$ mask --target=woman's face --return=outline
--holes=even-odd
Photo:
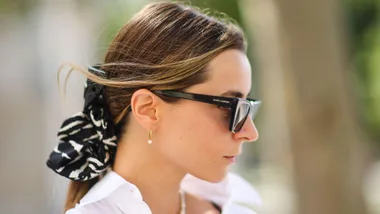
[[[156,130],[155,141],[160,142],[159,149],[162,154],[185,171],[201,179],[213,182],[217,182],[222,180],[228,172],[228,167],[234,162],[234,158],[227,157],[238,156],[242,153],[242,145],[244,142],[255,141],[258,137],[258,133],[252,120],[249,117],[240,131],[236,133],[229,132],[229,121],[228,110],[219,108],[215,105],[189,100],[183,100],[173,104],[167,104],[162,113],[162,121]],[[208,70],[210,78],[207,82],[188,88],[186,92],[209,95],[232,97],[236,97],[236,92],[240,92],[245,99],[251,88],[251,70],[249,61],[246,55],[240,51],[236,50],[227,50],[216,57],[209,63]]]

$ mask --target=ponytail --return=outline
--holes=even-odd
[[[74,208],[75,206],[91,188],[93,186],[99,181],[101,176],[97,177],[97,178],[85,181],[75,181],[71,180],[69,184],[69,186],[65,203],[64,212],[65,213],[70,209]]]

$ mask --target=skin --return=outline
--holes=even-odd
[[[258,140],[258,132],[252,120],[247,119],[241,130],[234,134],[228,130],[227,111],[210,104],[187,100],[174,103],[167,103],[146,89],[142,89],[135,92],[131,100],[132,112],[129,119],[128,130],[120,141],[113,170],[124,178],[138,187],[143,195],[144,200],[155,214],[175,214],[179,213],[180,198],[178,193],[181,180],[187,172],[199,178],[211,182],[218,182],[224,179],[232,162],[224,156],[238,156],[242,151],[243,142],[252,142]],[[228,91],[240,92],[245,99],[251,88],[251,69],[249,61],[245,54],[237,50],[226,50],[213,59],[207,67],[210,77],[207,82],[190,87],[186,92],[220,96],[232,96],[236,94]],[[186,195],[187,214],[208,214],[217,213],[210,203],[206,201],[191,195]],[[152,130],[152,144],[147,143],[149,130]]]

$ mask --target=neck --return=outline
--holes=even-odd
[[[180,183],[185,174],[185,173],[181,171],[177,165],[161,155],[154,149],[154,142],[152,145],[141,143],[129,144],[125,141],[119,144],[113,169],[117,173],[129,182],[137,186],[143,196],[143,200],[147,203],[153,213],[158,214],[162,213],[169,214],[176,214],[180,212],[180,194],[179,196]]]

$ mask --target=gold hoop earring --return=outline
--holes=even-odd
[[[148,144],[152,144],[152,138],[151,140],[152,134],[152,130],[149,130],[148,139]]]

